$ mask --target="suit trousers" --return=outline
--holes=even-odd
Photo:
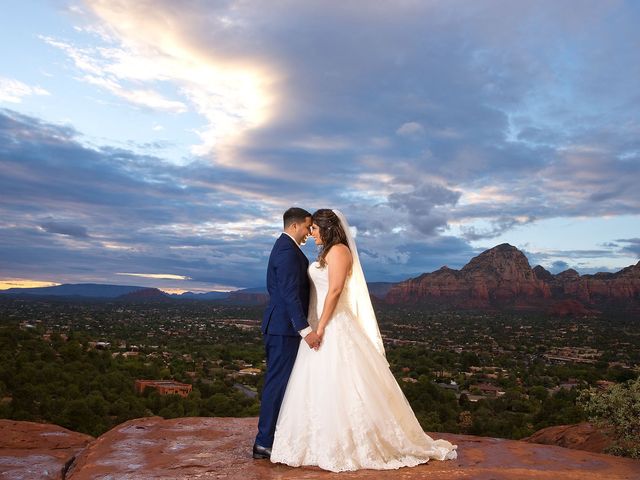
[[[300,345],[301,336],[288,336],[264,334],[264,340],[267,366],[262,393],[260,413],[256,443],[261,446],[270,448],[273,444],[275,430],[279,412],[286,389]]]

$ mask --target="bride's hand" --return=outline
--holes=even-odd
[[[324,334],[324,327],[318,327],[317,331],[316,332],[319,337],[322,338]]]

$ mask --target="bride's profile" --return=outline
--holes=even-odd
[[[339,210],[321,209],[313,214],[312,235],[321,249],[317,261],[308,266],[311,288],[308,322],[323,340],[318,350],[303,348],[299,349],[278,417],[270,461],[293,466],[309,465],[336,472],[363,469],[392,469],[424,463],[432,459],[443,460],[456,458],[456,446],[445,440],[435,440],[425,434],[389,367],[353,236],[344,215]]]

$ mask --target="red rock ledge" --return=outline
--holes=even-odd
[[[421,466],[393,471],[361,471],[350,473],[334,474],[314,468],[293,468],[251,458],[250,449],[255,434],[257,418],[186,418],[167,420],[157,417],[137,419],[121,424],[97,439],[53,425],[5,420],[0,420],[0,479],[68,479],[73,480],[176,479],[315,479],[423,479],[519,479],[581,479],[640,479],[640,461],[546,445],[539,445],[518,441],[449,434],[433,434],[456,443],[460,447],[458,460],[442,462],[434,461]]]
[[[614,439],[610,430],[597,428],[590,423],[584,422],[579,424],[554,426],[545,428],[522,440],[527,442],[559,446],[574,449],[583,450],[596,453],[603,453],[606,449],[614,444]]]
[[[76,454],[85,448],[94,438],[88,435],[72,431],[56,425],[0,419],[0,479],[21,479],[56,480],[64,478],[64,471],[74,458]]]
[[[132,420],[117,426],[88,445],[77,457],[65,477],[70,480],[143,479],[237,479],[241,480],[276,479],[417,479],[427,478],[436,480],[475,479],[512,479],[525,480],[530,479],[565,480],[640,479],[640,460],[635,460],[553,446],[534,444],[518,441],[450,434],[434,434],[458,445],[459,459],[445,462],[433,461],[417,467],[391,471],[378,471],[362,470],[358,472],[335,474],[315,468],[294,468],[273,464],[266,460],[252,460],[250,450],[256,432],[257,418],[185,418],[166,420],[156,417]]]

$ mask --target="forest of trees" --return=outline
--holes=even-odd
[[[161,396],[154,390],[148,388],[142,396],[135,394],[133,384],[139,378],[188,380],[183,361],[177,361],[169,368],[160,361],[133,357],[112,356],[111,351],[89,348],[87,337],[77,332],[64,341],[56,333],[46,342],[37,331],[22,330],[16,326],[2,326],[0,330],[0,396],[11,399],[0,403],[0,417],[23,420],[52,422],[77,431],[97,435],[128,419],[152,415],[170,418],[185,416],[256,416],[260,410],[257,398],[250,398],[234,387],[234,381],[225,377],[194,381],[192,393],[186,398],[176,395]],[[387,355],[393,368],[410,363],[418,373],[415,383],[399,382],[425,430],[467,433],[508,438],[520,438],[549,425],[578,422],[586,417],[576,404],[576,391],[561,390],[551,396],[544,387],[533,387],[526,399],[522,387],[508,389],[503,397],[470,402],[463,393],[458,400],[454,393],[435,385],[427,373],[447,362],[455,362],[454,358],[444,359],[414,347],[388,348]],[[260,350],[226,344],[218,347],[211,355],[226,360],[261,355]],[[243,379],[259,388],[261,377]]]
[[[494,398],[485,398],[472,403],[466,394],[462,394],[457,398],[453,391],[441,388],[432,381],[432,372],[461,361],[469,366],[479,365],[480,359],[470,360],[471,355],[460,355],[444,352],[430,353],[415,347],[387,348],[388,359],[396,372],[402,365],[417,365],[413,370],[417,383],[400,381],[402,388],[424,429],[428,431],[439,431],[518,439],[529,435],[542,428],[553,425],[576,423],[586,418],[582,410],[576,403],[577,389],[566,390],[561,389],[551,395],[544,386],[536,385],[529,387],[516,384],[506,377],[502,382],[506,395]],[[459,377],[460,386],[465,387],[465,380]]]
[[[234,382],[223,378],[205,382],[196,380],[192,393],[186,398],[176,395],[161,396],[154,389],[146,389],[143,395],[137,395],[133,387],[136,379],[166,379],[179,377],[180,364],[174,373],[161,362],[136,357],[126,358],[120,356],[113,358],[110,351],[87,348],[88,339],[80,334],[73,334],[64,342],[59,335],[52,335],[50,342],[43,340],[38,332],[21,330],[15,326],[0,326],[0,398],[0,418],[54,423],[73,430],[96,436],[129,419],[154,415],[170,418],[186,416],[256,416],[260,410],[257,398],[248,397],[233,386]]]
[[[97,436],[126,420],[147,416],[170,418],[189,416],[257,416],[263,375],[239,375],[249,365],[264,373],[264,351],[259,330],[244,322],[261,314],[257,308],[222,308],[213,305],[151,306],[34,304],[17,303],[0,306],[0,418],[54,423],[73,430]],[[424,430],[519,439],[551,425],[573,424],[589,419],[614,427],[621,440],[619,448],[611,453],[636,456],[638,431],[628,425],[640,425],[640,389],[637,371],[622,364],[635,361],[638,351],[626,339],[638,334],[629,323],[605,323],[601,326],[591,319],[577,332],[584,338],[572,342],[579,346],[598,341],[602,353],[599,360],[588,363],[548,363],[543,353],[564,341],[559,334],[572,334],[573,323],[560,324],[550,332],[550,320],[479,316],[424,317],[409,311],[401,324],[397,312],[381,312],[381,325],[387,336],[386,355],[391,368]],[[161,395],[151,388],[139,396],[133,387],[136,379],[170,379],[191,384],[194,390],[187,396]],[[489,383],[500,390],[500,395],[483,394],[477,386]],[[622,420],[607,409],[608,405],[624,405],[626,413]],[[96,349],[96,339],[112,343],[108,349]],[[439,335],[459,342],[455,345],[438,339]],[[514,343],[514,334],[501,333],[510,330],[522,336]],[[603,388],[602,381],[615,385],[614,389]],[[124,355],[135,346],[136,355]],[[600,335],[599,327],[610,333]]]

